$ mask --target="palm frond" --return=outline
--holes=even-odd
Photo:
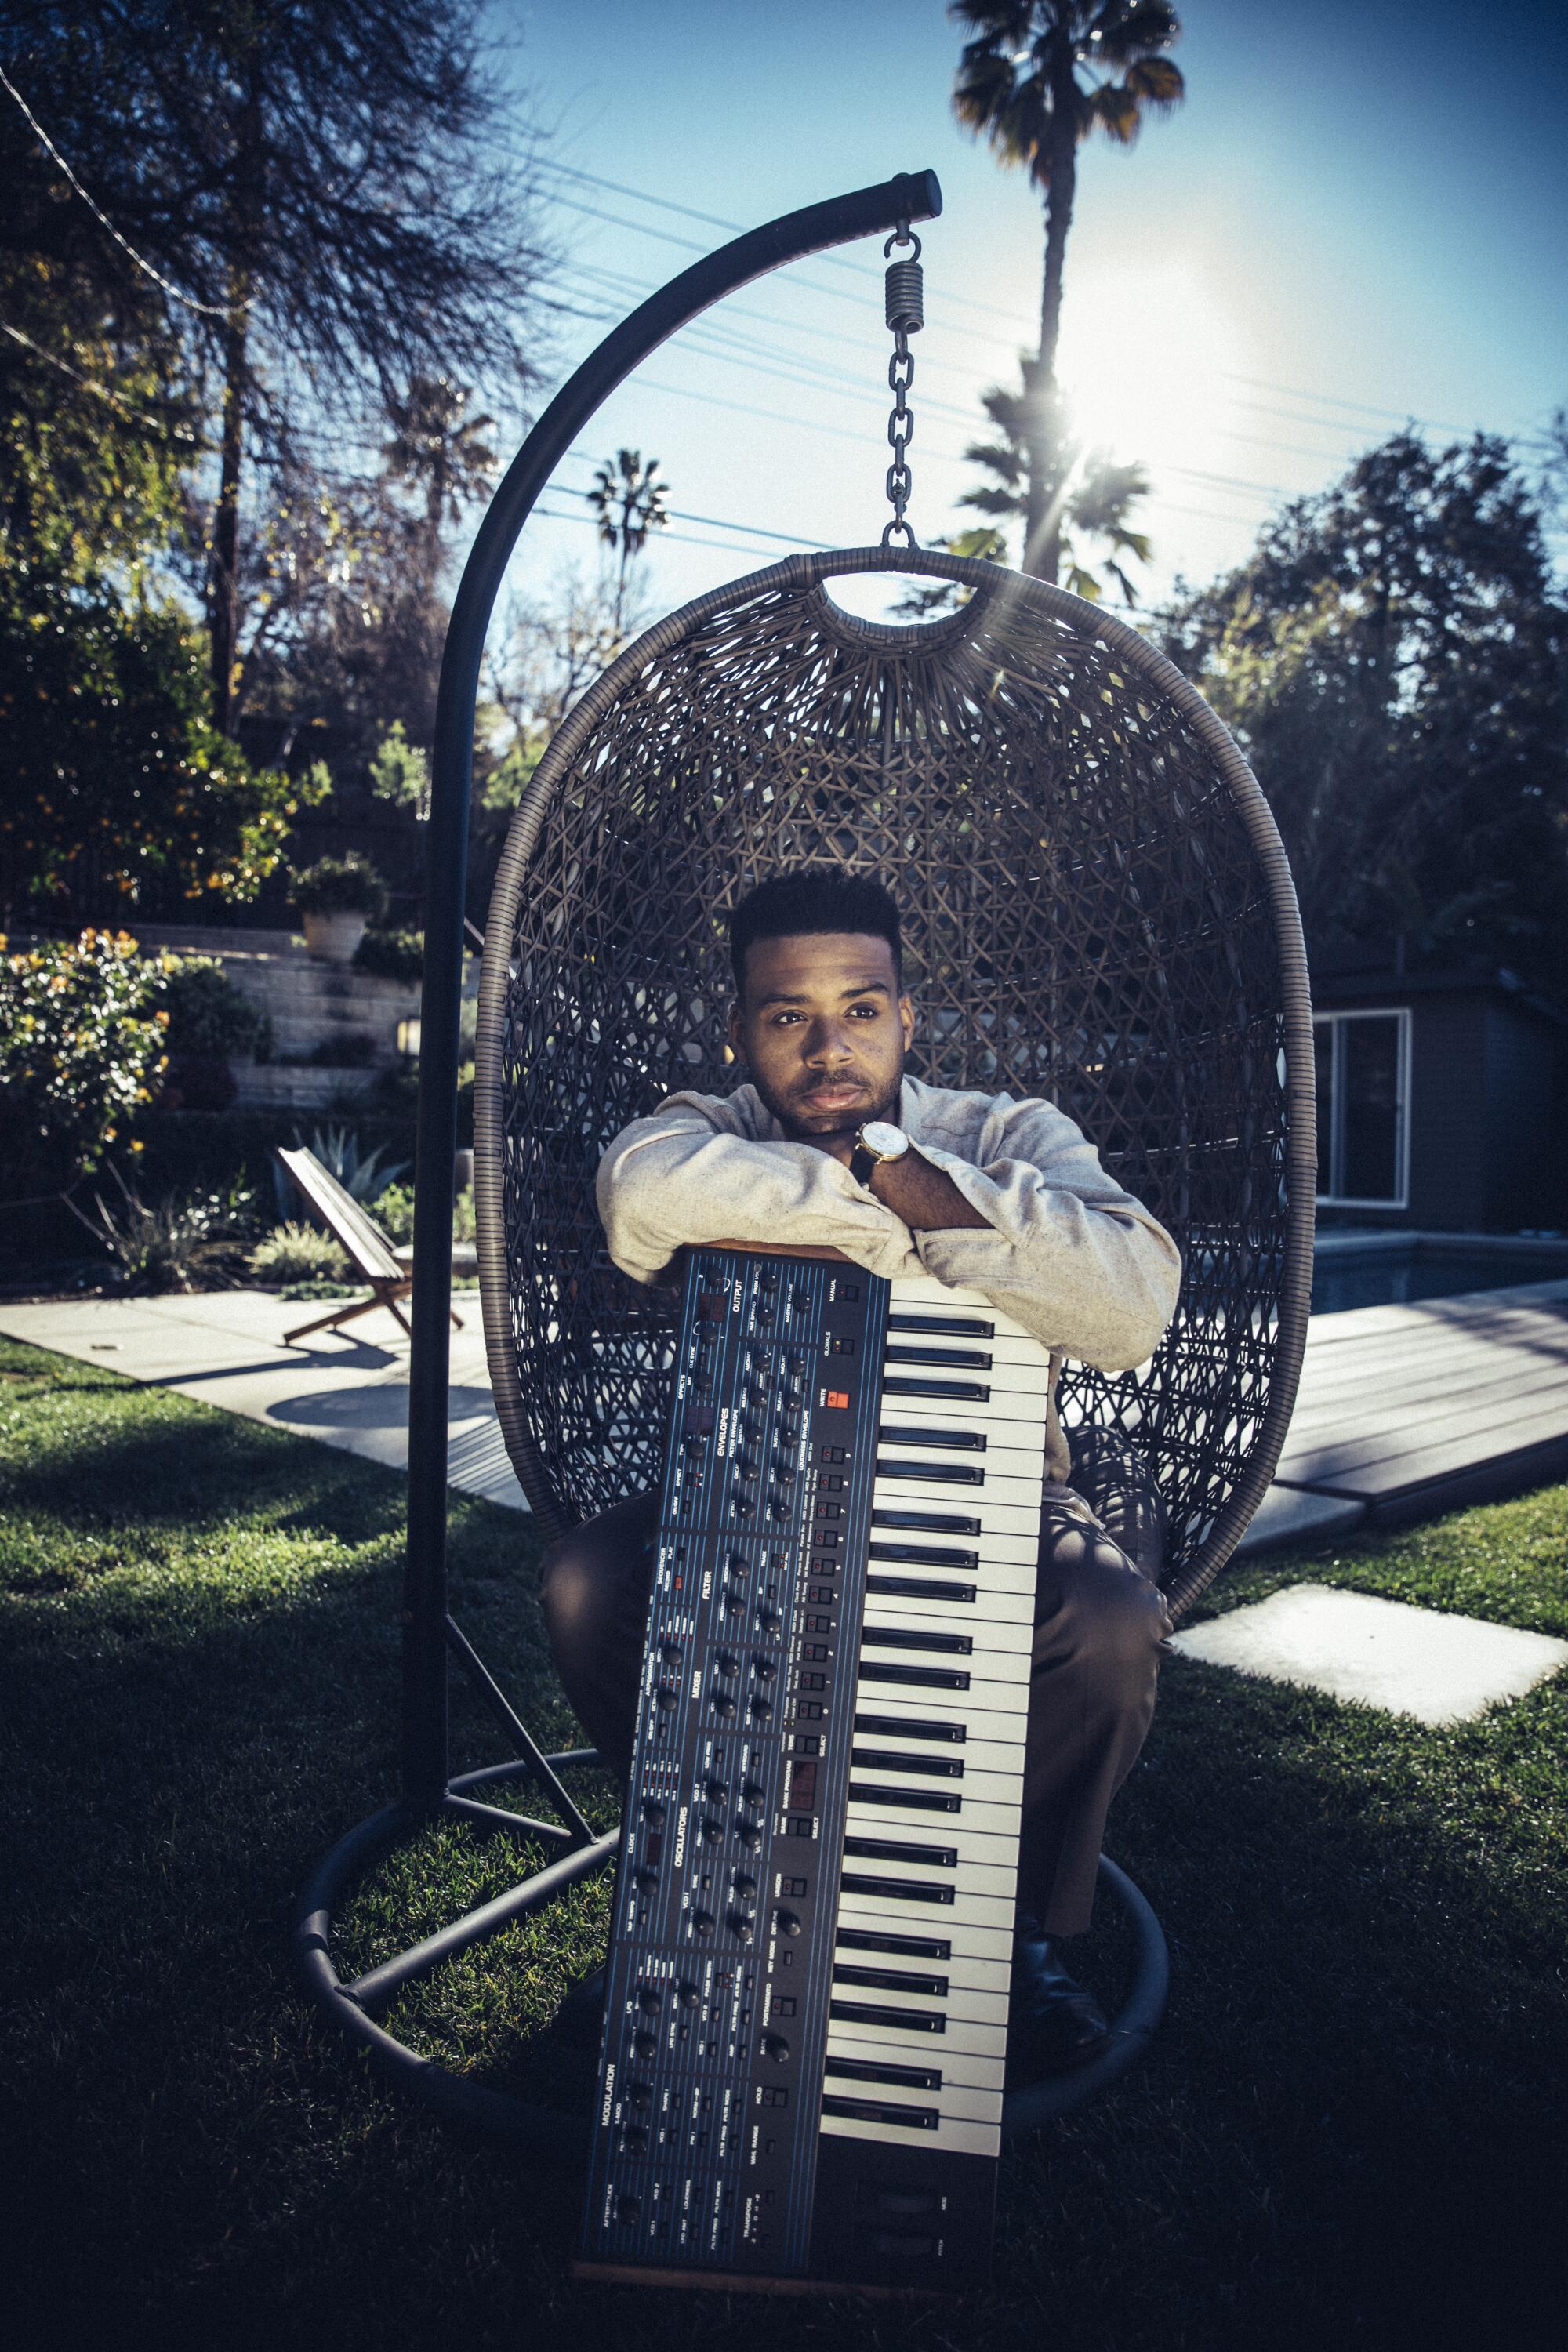
[[[1011,517],[1021,515],[1026,510],[1026,499],[1022,491],[1010,491],[1003,488],[983,486],[960,494],[957,503],[985,514]]]
[[[982,466],[1011,486],[1016,486],[1025,472],[1025,454],[1020,441],[1010,440],[1005,443],[977,443],[969,445],[963,453],[964,461]]]
[[[1184,95],[1184,79],[1176,65],[1163,58],[1144,58],[1131,64],[1125,76],[1125,87],[1142,104],[1165,110],[1180,102]]]
[[[1086,137],[1096,125],[1114,142],[1130,145],[1135,142],[1141,123],[1140,100],[1122,84],[1106,83],[1088,95],[1079,136]]]

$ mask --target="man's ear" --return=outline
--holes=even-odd
[[[745,1056],[743,1042],[742,1015],[741,1004],[738,1000],[731,1003],[728,1017],[728,1036],[731,1057],[737,1061],[744,1062]]]
[[[898,1005],[900,1018],[902,1030],[904,1046],[907,1053],[916,1034],[917,1021],[915,1008],[911,998],[906,993],[900,996]]]

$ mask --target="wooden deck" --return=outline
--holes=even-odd
[[[1568,1279],[1400,1306],[1384,1306],[1324,1316],[1310,1326],[1298,1406],[1276,1475],[1276,1486],[1364,1505],[1367,1517],[1388,1524],[1515,1491],[1543,1478],[1568,1475]]]

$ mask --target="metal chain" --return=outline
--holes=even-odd
[[[894,511],[882,534],[881,545],[918,549],[919,543],[905,516],[912,488],[912,475],[906,457],[915,424],[906,398],[913,381],[913,361],[908,337],[923,324],[923,273],[920,265],[921,242],[904,223],[883,248],[885,259],[897,247],[913,247],[912,254],[891,263],[886,273],[886,320],[894,336],[894,349],[887,377],[895,399],[887,431],[894,457],[886,475],[886,495]]]

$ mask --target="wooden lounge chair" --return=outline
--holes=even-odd
[[[279,1149],[279,1158],[295,1184],[317,1212],[372,1290],[371,1298],[353,1301],[282,1335],[286,1345],[323,1328],[335,1328],[379,1307],[385,1307],[407,1334],[411,1329],[399,1304],[412,1290],[411,1252],[398,1254],[362,1202],[357,1202],[309,1149]],[[461,1329],[461,1318],[449,1309],[452,1325]]]

